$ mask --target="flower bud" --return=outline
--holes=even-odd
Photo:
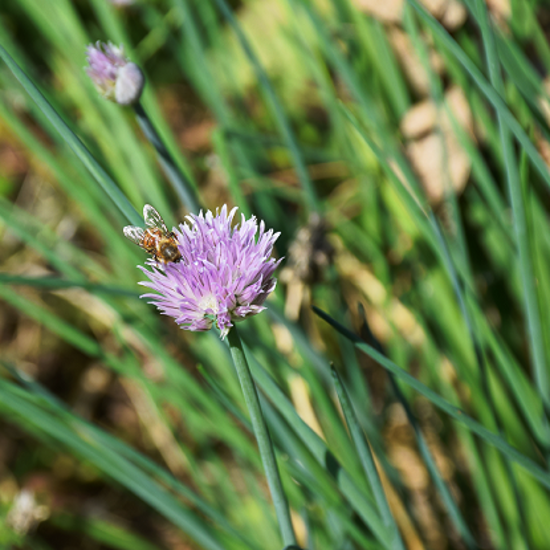
[[[130,105],[139,101],[145,81],[143,73],[137,65],[129,61],[125,55],[122,46],[116,47],[110,42],[106,44],[98,41],[95,45],[88,45],[87,50],[87,57],[88,65],[86,71],[100,94],[105,98],[123,105]]]

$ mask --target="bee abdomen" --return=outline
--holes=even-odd
[[[178,262],[181,258],[181,254],[176,244],[170,241],[159,243],[159,247],[160,257],[165,263],[172,262]]]

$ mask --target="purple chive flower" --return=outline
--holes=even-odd
[[[182,260],[164,264],[151,259],[146,262],[152,271],[139,266],[150,280],[141,284],[155,291],[141,296],[148,298],[163,314],[172,316],[183,329],[194,331],[207,331],[214,325],[220,328],[222,340],[235,322],[256,314],[265,309],[263,305],[268,295],[275,289],[276,281],[273,275],[281,260],[271,258],[273,246],[279,235],[272,230],[266,231],[263,220],[259,224],[254,216],[247,221],[242,214],[240,226],[231,227],[237,208],[228,211],[225,204],[215,215],[210,211],[196,215],[187,216],[188,223],[181,224],[174,232]]]
[[[88,65],[86,71],[98,91],[105,98],[123,105],[130,105],[139,101],[145,81],[144,76],[140,68],[126,57],[122,46],[118,47],[110,43],[103,43],[98,41],[95,45],[90,44],[87,48],[87,59]]]

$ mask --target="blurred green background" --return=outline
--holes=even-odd
[[[233,204],[281,233],[275,254],[285,257],[268,311],[241,325],[278,457],[300,545],[309,549],[550,549],[550,432],[548,428],[550,335],[550,171],[548,5],[538,0],[432,0],[421,3],[392,0],[135,0],[21,0],[0,5],[0,43],[30,80],[22,87],[3,53],[0,76],[0,547],[39,549],[283,549],[255,443],[226,345],[215,333],[185,333],[138,297],[144,253],[121,234],[127,221],[109,186],[113,181],[139,213],[146,202],[155,205],[170,226],[182,222],[187,212],[140,130],[133,111],[100,98],[84,70],[86,44],[100,40],[120,44],[148,76],[142,105],[205,209]],[[330,372],[331,362],[339,372],[376,461],[393,520],[387,520],[344,419]],[[313,304],[385,353],[387,364],[314,315]],[[397,365],[400,382],[391,382],[386,373]],[[74,134],[86,145],[74,154]],[[388,534],[399,530],[402,547]]]

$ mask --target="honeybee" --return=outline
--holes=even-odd
[[[178,248],[176,236],[173,232],[169,232],[164,221],[156,209],[146,203],[143,210],[143,215],[146,229],[136,226],[128,226],[124,227],[123,232],[125,236],[154,257],[156,261],[166,264],[172,262],[177,262],[181,260],[182,256]]]

